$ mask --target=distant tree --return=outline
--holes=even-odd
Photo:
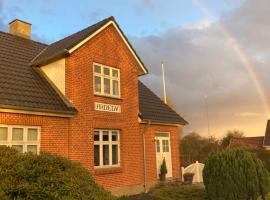
[[[221,140],[221,147],[225,148],[229,146],[231,139],[235,138],[239,138],[244,137],[244,132],[240,130],[235,129],[233,130],[228,130],[224,137]]]
[[[186,166],[196,161],[203,162],[207,158],[208,154],[219,149],[219,145],[218,140],[213,137],[209,138],[202,137],[197,133],[193,132],[188,134],[181,139],[180,151],[181,161],[182,166]]]

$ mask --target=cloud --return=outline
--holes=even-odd
[[[205,135],[207,134],[207,128],[206,109],[208,109],[209,115],[209,119],[212,133],[218,136],[222,135],[226,130],[234,128],[240,129],[246,131],[246,135],[255,135],[264,131],[267,117],[261,100],[258,94],[258,90],[255,86],[254,81],[249,75],[239,56],[234,50],[231,43],[231,38],[226,37],[219,27],[221,23],[245,51],[247,55],[252,62],[253,68],[262,85],[266,90],[264,91],[270,91],[269,67],[270,61],[270,26],[268,20],[270,17],[270,1],[266,0],[262,0],[259,2],[251,0],[246,0],[234,10],[224,14],[218,21],[210,23],[207,19],[203,19],[189,26],[173,28],[157,36],[147,36],[133,39],[134,45],[150,71],[150,75],[141,79],[151,88],[160,95],[162,95],[161,74],[161,69],[160,64],[161,60],[165,60],[166,75],[168,95],[173,102],[178,112],[182,114],[190,122],[190,126],[188,126],[186,132],[193,130]],[[253,118],[252,127],[247,113],[261,113]],[[235,116],[235,113],[246,113],[246,117]],[[207,100],[203,97],[207,95]]]
[[[135,1],[135,3],[134,8],[136,13],[139,14],[143,14],[144,12],[148,12],[152,9],[156,8],[156,4],[157,5],[155,0],[137,0],[139,1]]]
[[[261,113],[257,113],[247,112],[243,112],[241,113],[237,113],[233,116],[238,117],[256,117],[261,115]]]
[[[0,30],[3,31],[7,31],[8,27],[8,22],[14,19],[19,18],[24,15],[24,13],[20,7],[16,5],[10,6],[6,6],[4,5],[8,2],[5,0],[0,0]]]

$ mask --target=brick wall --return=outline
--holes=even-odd
[[[50,152],[55,153],[62,156],[68,157],[68,123],[69,119],[67,118],[54,117],[50,117],[30,115],[21,114],[1,113],[0,111],[0,124],[11,125],[35,126],[40,126],[41,128],[41,141],[40,145],[41,151],[46,151]]]
[[[75,160],[79,161],[93,173],[97,182],[108,188],[138,184],[143,183],[143,168],[142,145],[142,140],[138,120],[138,64],[124,43],[114,27],[110,26],[73,53],[71,56],[66,59],[66,92],[67,96],[73,103],[78,110],[77,116],[71,119],[71,146],[70,157]],[[111,129],[120,129],[120,146],[121,168],[110,172],[95,171],[93,161],[93,130],[96,128]],[[94,62],[120,69],[121,89],[121,99],[106,98],[94,95],[93,86],[93,64]],[[114,113],[98,111],[94,111],[94,102],[121,105],[122,113]]]

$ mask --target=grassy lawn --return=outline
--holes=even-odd
[[[136,195],[136,196],[124,198],[126,200],[207,200],[204,188],[202,186],[190,185],[171,184],[167,184],[165,185],[160,185],[151,190],[148,194]]]
[[[166,184],[168,185],[162,185],[157,187],[150,192],[150,194],[153,198],[155,200],[201,200],[206,200],[206,194],[204,189],[202,186],[188,185],[170,184]]]

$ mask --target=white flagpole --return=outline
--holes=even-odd
[[[164,103],[167,104],[167,100],[166,89],[165,77],[164,70],[164,64],[162,60],[162,70],[163,84],[163,91],[164,99]]]

